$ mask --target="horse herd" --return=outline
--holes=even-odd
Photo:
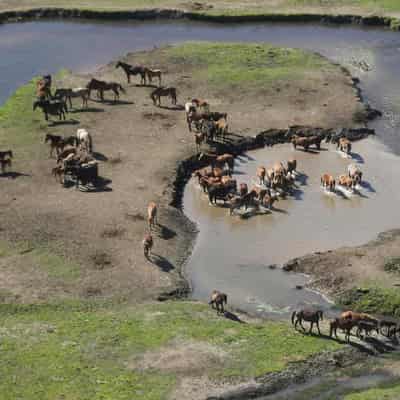
[[[350,311],[343,311],[340,315],[329,322],[329,336],[332,337],[334,335],[337,339],[337,330],[340,329],[345,333],[345,339],[348,343],[353,329],[356,329],[355,333],[358,338],[368,337],[373,332],[379,333],[387,337],[395,337],[400,331],[400,323],[394,319],[382,317],[383,318],[377,318],[366,313]],[[294,311],[291,316],[291,321],[296,330],[299,324],[303,331],[305,331],[302,321],[306,321],[310,323],[309,333],[312,333],[314,324],[316,325],[319,336],[321,334],[319,322],[323,320],[323,314],[322,310],[312,310],[302,309],[304,310]]]

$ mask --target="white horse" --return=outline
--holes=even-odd
[[[348,176],[353,179],[354,179],[355,183],[357,184],[361,183],[362,177],[362,172],[359,166],[355,164],[350,164],[348,167]]]
[[[91,135],[89,133],[86,129],[80,128],[79,130],[78,128],[76,135],[78,142],[79,145],[83,145],[82,144],[85,146],[89,153],[92,153],[93,150],[92,141]]]

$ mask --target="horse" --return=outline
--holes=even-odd
[[[161,97],[170,97],[172,104],[175,105],[177,104],[177,93],[176,88],[172,87],[160,87],[151,92],[150,96],[152,100],[154,105],[157,105],[157,101],[158,101],[158,105],[161,106]]]
[[[4,160],[8,157],[9,158],[13,158],[13,154],[12,150],[8,150],[6,151],[0,151],[0,160]]]
[[[12,163],[12,160],[9,158],[5,159],[0,159],[0,163],[2,174],[6,173],[5,172],[6,167],[11,167]]]
[[[345,154],[350,154],[352,146],[351,142],[350,141],[347,137],[340,137],[337,143],[337,149],[339,149],[341,151],[347,153]]]
[[[151,252],[153,245],[153,238],[151,234],[146,234],[142,242],[144,254],[144,255],[147,259],[151,253]]]
[[[259,178],[259,182],[261,186],[262,185],[265,184],[266,170],[266,168],[262,166],[257,168],[257,177]]]
[[[90,91],[86,88],[78,87],[80,88],[62,88],[56,89],[56,90],[53,97],[61,99],[66,102],[68,101],[69,103],[70,108],[72,108],[72,98],[76,98],[80,97],[82,100],[82,108],[88,107],[89,92]]]
[[[328,188],[331,192],[335,190],[335,186],[336,184],[335,180],[332,175],[327,174],[323,174],[321,177],[321,184],[323,188]]]
[[[125,89],[118,83],[114,82],[107,82],[99,80],[93,78],[90,81],[86,86],[88,90],[88,97],[90,98],[92,89],[93,90],[97,90],[98,94],[98,96],[100,96],[101,101],[104,101],[104,91],[109,91],[109,90],[113,91],[114,95],[114,103],[118,98],[119,100],[119,89],[122,93],[126,93]]]
[[[66,143],[65,142],[63,137],[58,135],[46,134],[44,143],[49,143],[50,145],[50,152],[49,156],[50,158],[53,156],[54,148],[56,151],[57,157],[59,154],[63,149]]]
[[[302,324],[303,320],[311,323],[310,327],[309,332],[310,333],[312,333],[312,331],[314,323],[316,324],[318,330],[318,334],[321,335],[320,329],[319,326],[319,321],[324,319],[323,318],[323,311],[321,310],[298,310],[300,311],[295,311],[292,313],[291,320],[292,324],[294,324],[296,330],[298,324],[301,324],[300,325],[304,332],[306,330]]]
[[[157,223],[157,207],[156,203],[152,202],[151,201],[148,205],[147,209],[148,221],[150,232],[152,228],[153,225],[154,227]]]
[[[201,146],[205,139],[206,139],[206,135],[202,132],[198,132],[200,133],[195,133],[195,142],[197,151],[199,151],[201,150]]]
[[[76,135],[77,141],[79,145],[84,145],[84,146],[90,154],[93,150],[92,138],[88,131],[86,129],[80,128],[79,130],[78,128]]]
[[[355,164],[350,164],[347,169],[348,173],[348,176],[354,180],[355,184],[361,183],[362,177],[362,172],[360,168]]]
[[[141,77],[141,83],[142,85],[146,85],[146,68],[142,66],[133,66],[129,64],[125,63],[121,61],[118,61],[115,68],[117,68],[121,67],[124,71],[126,73],[128,85],[131,81],[130,80],[130,76],[140,75]]]
[[[211,294],[211,299],[209,303],[212,307],[212,308],[216,308],[218,313],[224,313],[224,303],[226,306],[227,302],[227,295],[224,293],[220,292],[217,290],[213,290]]]
[[[38,100],[33,103],[33,110],[36,110],[37,107],[41,108],[45,116],[45,120],[48,121],[50,115],[58,116],[60,120],[65,120],[66,118],[65,113],[68,112],[66,104],[64,101],[55,101],[51,102],[48,100]]]
[[[349,190],[353,190],[356,184],[354,179],[346,175],[340,175],[338,178],[338,184],[344,187]]]
[[[145,72],[146,74],[150,84],[152,83],[152,79],[155,77],[157,77],[159,81],[159,86],[161,86],[162,75],[162,71],[158,69],[153,70],[149,68],[145,68]]]
[[[52,98],[51,93],[51,84],[52,82],[51,75],[46,75],[41,78],[41,79],[37,81],[36,87],[37,91],[37,96],[39,100],[49,100]]]
[[[357,327],[357,321],[352,320],[352,319],[341,318],[337,318],[330,322],[330,331],[329,335],[331,338],[333,333],[337,339],[338,338],[337,333],[337,329],[339,328],[345,332],[345,339],[348,343],[350,341],[350,337],[351,331],[356,325]]]

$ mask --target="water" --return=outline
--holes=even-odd
[[[280,314],[289,311],[291,307],[306,303],[318,303],[329,306],[319,294],[293,289],[297,285],[303,285],[307,279],[301,275],[287,274],[278,269],[272,270],[267,267],[316,250],[323,250],[349,244],[360,244],[371,239],[382,230],[399,226],[397,207],[399,194],[394,183],[398,181],[399,128],[400,110],[400,82],[397,78],[400,58],[400,35],[396,32],[347,26],[292,25],[286,24],[209,24],[178,21],[129,22],[125,23],[84,21],[48,22],[47,21],[0,25],[0,104],[19,86],[35,75],[53,73],[64,67],[77,71],[92,71],[100,64],[104,64],[126,52],[146,49],[165,44],[193,40],[232,41],[266,41],[276,45],[302,48],[316,51],[350,68],[352,74],[360,77],[363,93],[372,106],[384,111],[384,118],[372,124],[377,130],[378,138],[355,143],[354,150],[361,156],[362,166],[369,186],[360,190],[363,195],[346,199],[323,194],[319,186],[319,176],[323,172],[343,173],[348,162],[331,149],[316,157],[296,152],[300,170],[308,175],[307,184],[299,188],[297,199],[282,201],[277,206],[283,211],[245,220],[228,218],[226,209],[209,207],[206,200],[192,183],[187,188],[184,201],[185,213],[199,225],[200,233],[192,256],[187,265],[187,270],[194,287],[194,297],[204,299],[213,287],[227,290],[233,304],[251,311]],[[266,159],[286,159],[294,154],[289,145],[254,152],[241,160],[238,168],[244,173],[239,180],[249,180],[257,165]],[[366,61],[370,67],[370,71],[364,71],[353,65],[353,60]]]

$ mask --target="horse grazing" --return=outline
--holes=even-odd
[[[319,326],[319,321],[324,319],[323,318],[323,314],[322,310],[302,310],[298,311],[294,311],[292,314],[291,319],[292,324],[294,324],[296,330],[298,324],[301,324],[300,325],[304,332],[306,330],[302,324],[303,320],[311,323],[310,327],[309,332],[310,333],[312,333],[312,331],[314,323],[316,324],[318,330],[318,334],[321,335],[320,329]]]
[[[347,154],[350,154],[352,146],[352,145],[350,141],[347,137],[341,137],[343,138],[339,138],[339,140],[337,144],[337,149]]]
[[[49,157],[51,158],[53,155],[54,150],[56,150],[57,157],[63,149],[66,143],[65,142],[63,137],[58,135],[46,134],[44,143],[49,143],[50,147],[50,152]]]
[[[54,101],[50,102],[49,100],[38,100],[33,103],[33,110],[36,110],[37,107],[41,108],[45,116],[45,120],[48,121],[50,115],[58,116],[60,120],[65,120],[66,118],[65,113],[68,112],[66,104],[64,101]]]
[[[345,339],[348,343],[350,340],[351,330],[357,325],[357,321],[352,320],[352,319],[341,318],[337,318],[330,322],[330,331],[329,336],[332,337],[333,333],[337,339],[338,338],[337,334],[337,330],[338,328],[345,332]]]
[[[89,89],[79,87],[81,88],[62,88],[56,89],[56,90],[53,97],[56,98],[60,99],[66,102],[68,101],[70,108],[72,108],[72,98],[76,98],[80,97],[82,100],[82,108],[87,108],[88,106],[89,93]]]
[[[119,91],[123,92],[121,93],[126,93],[125,89],[118,83],[114,82],[107,82],[99,80],[93,78],[90,81],[86,86],[88,90],[88,97],[90,98],[92,89],[93,90],[97,90],[97,93],[101,100],[102,101],[104,101],[104,92],[107,91],[113,91],[114,95],[114,103],[118,98],[119,100]]]
[[[209,303],[212,307],[212,308],[216,308],[218,313],[224,313],[224,303],[226,306],[227,302],[227,295],[224,293],[217,291],[219,290],[214,290],[211,294],[211,299]]]
[[[148,221],[150,232],[152,228],[152,227],[156,225],[157,223],[157,207],[156,203],[152,202],[151,201],[148,205],[147,209]]]
[[[150,85],[152,83],[152,79],[156,77],[159,81],[159,85],[157,86],[161,86],[162,75],[162,71],[158,69],[154,69],[154,70],[149,68],[145,68],[145,72],[149,81]]]
[[[129,85],[130,81],[130,76],[133,75],[133,76],[140,75],[141,77],[141,83],[142,85],[146,85],[146,68],[142,66],[133,66],[129,64],[119,61],[118,61],[116,65],[116,69],[117,68],[121,67],[124,71],[127,77],[127,81]]]
[[[6,167],[11,167],[12,163],[12,160],[9,158],[5,159],[0,159],[1,172],[4,174],[6,169]]]
[[[86,129],[81,128],[79,129],[78,129],[76,134],[77,142],[80,146],[84,148],[90,153],[92,153],[93,149],[92,137]]]
[[[7,158],[13,158],[13,154],[12,150],[9,150],[5,151],[0,151],[0,160],[5,160]]]
[[[146,234],[142,242],[144,254],[144,255],[147,259],[151,253],[151,252],[153,245],[153,238],[151,234]]]
[[[332,175],[327,174],[323,174],[321,177],[321,184],[323,188],[328,188],[331,192],[335,190],[335,186],[336,184],[335,180]]]
[[[362,174],[363,176],[361,169],[355,164],[350,164],[348,167],[348,176],[354,180],[355,184],[361,183],[362,179]]]
[[[175,105],[177,104],[177,93],[176,88],[172,87],[160,87],[151,92],[150,96],[152,100],[154,105],[157,105],[157,101],[159,106],[161,106],[161,97],[170,97],[172,104]]]

